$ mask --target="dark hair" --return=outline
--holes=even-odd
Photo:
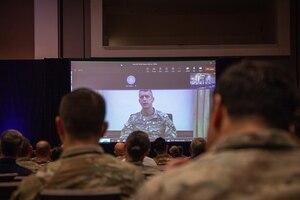
[[[19,152],[19,157],[27,157],[29,155],[30,149],[31,144],[30,143],[29,139],[28,139],[24,137],[23,140],[23,142],[21,148]]]
[[[93,91],[88,89],[83,88],[81,89],[77,89],[70,93],[65,95],[62,99],[60,106],[59,113],[65,128],[69,133],[78,138],[84,138],[88,135],[85,134],[92,134],[101,131],[101,127],[104,121],[106,111],[105,102],[102,96]]]
[[[154,148],[156,151],[156,152],[160,154],[165,152],[167,148],[167,144],[165,139],[161,137],[159,137],[155,139],[154,144]]]
[[[132,161],[142,161],[144,157],[146,152],[149,150],[150,146],[150,141],[148,136],[145,132],[139,131],[134,131],[127,137],[126,142],[126,150]]]
[[[24,140],[24,138],[20,132],[16,130],[10,129],[11,130],[7,130],[1,134],[1,141],[0,139],[1,145],[1,151],[4,156],[6,156],[17,157],[21,149],[22,144]]]
[[[283,67],[276,66],[269,62],[249,61],[243,61],[234,65],[224,72],[218,81],[215,93],[221,94],[221,101],[226,107],[231,118],[236,119],[252,116],[257,118],[270,127],[288,130],[289,127],[293,121],[294,112],[297,104],[297,99],[295,89],[291,80],[292,80],[284,69]]]
[[[204,138],[194,138],[191,143],[190,146],[191,159],[192,158],[194,158],[199,155],[205,152],[206,146],[206,142]]]

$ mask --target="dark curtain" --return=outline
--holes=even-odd
[[[58,108],[61,97],[66,93],[70,91],[70,63],[68,60],[52,59],[46,59],[44,60],[32,60],[0,61],[0,131],[1,133],[7,129],[16,129],[29,139],[33,146],[38,141],[43,139],[49,141],[54,146],[60,143],[56,130],[55,123],[55,117],[58,113]]]

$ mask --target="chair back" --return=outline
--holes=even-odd
[[[0,182],[0,200],[6,200],[10,199],[10,197],[12,194],[18,187],[20,183],[21,182],[15,182],[9,181],[11,182]]]
[[[94,200],[121,200],[123,195],[122,194],[121,190],[118,188],[108,188],[101,190],[101,191],[93,189],[45,189],[40,192],[40,200],[87,200],[85,199]]]
[[[5,182],[14,181],[14,178],[19,174],[15,173],[0,173],[0,182]]]

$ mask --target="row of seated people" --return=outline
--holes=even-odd
[[[16,178],[26,176],[32,173],[37,173],[39,169],[45,167],[52,161],[51,156],[51,152],[55,153],[54,150],[52,152],[48,142],[44,140],[38,142],[35,146],[35,150],[33,151],[28,139],[23,136],[18,130],[8,130],[1,134],[1,153],[2,155],[0,159],[0,173],[15,173]],[[165,139],[161,138],[157,138],[154,143],[154,150],[158,155],[153,159],[147,156],[150,150],[150,141],[148,135],[141,131],[135,131],[127,137],[126,143],[116,143],[114,152],[117,158],[135,165],[146,178],[158,174],[163,170],[165,165],[175,157],[179,157],[178,147],[173,145],[170,149],[170,154],[167,153],[168,149]],[[202,153],[205,146],[205,141],[201,138],[196,138],[191,144],[191,152],[194,156],[198,153]],[[15,179],[12,181],[19,181]],[[157,167],[162,166],[164,167]]]
[[[49,143],[44,140],[38,142],[35,146],[35,150],[33,151],[28,139],[23,136],[19,131],[13,130],[8,130],[1,134],[1,151],[2,156],[0,159],[0,174],[7,175],[2,179],[7,181],[7,178],[11,178],[10,174],[14,173],[15,179],[11,179],[11,181],[17,181],[16,177],[21,177],[26,176],[32,173],[36,173],[40,168],[45,167],[55,158],[51,159],[51,155],[56,155],[56,148],[51,151]],[[174,157],[180,157],[179,148],[173,145],[170,149],[170,154],[167,153],[168,147],[164,138],[157,138],[154,142],[154,151],[156,152],[157,156],[153,159],[147,156],[150,150],[150,141],[148,135],[141,131],[135,131],[127,138],[126,143],[117,143],[114,150],[115,156],[119,159],[123,161],[129,162],[137,166],[138,168],[146,178],[157,174],[163,170],[165,165]],[[205,140],[201,138],[195,138],[191,144],[191,154],[194,156],[203,152],[205,148]],[[185,158],[182,154],[181,158]],[[157,167],[162,166],[164,167]]]
[[[19,131],[13,130],[9,130],[2,133],[1,141],[3,147],[1,151],[2,156],[0,159],[0,173],[17,173],[18,176],[26,176],[32,173],[36,173],[40,168],[46,166],[48,163],[57,159],[62,150],[62,147],[58,148],[56,147],[52,149],[49,143],[44,140],[39,141],[35,146],[35,150],[34,151],[28,139],[23,136]],[[168,146],[164,138],[159,137],[154,142],[154,150],[157,156],[153,159],[147,156],[150,151],[150,141],[148,135],[142,131],[132,132],[132,135],[127,139],[126,143],[116,143],[114,149],[114,155],[119,159],[123,161],[133,162],[138,161],[143,157],[143,165],[155,168],[160,165],[165,165],[174,158],[187,158],[183,153],[183,147],[174,145],[170,148],[168,154]],[[191,158],[195,157],[205,151],[205,147],[206,141],[202,138],[195,138],[190,145]],[[19,150],[18,144],[21,144],[21,149]],[[14,149],[17,151],[9,151],[9,149]],[[12,143],[13,139],[16,141]],[[21,139],[24,141],[20,143]]]
[[[146,166],[154,167],[161,166],[160,169],[161,169],[171,161],[175,158],[177,159],[181,158],[182,159],[192,159],[205,152],[206,142],[205,138],[194,138],[190,144],[189,152],[191,156],[187,157],[184,153],[183,147],[174,145],[169,148],[165,139],[161,137],[157,138],[154,142],[153,149],[156,155],[153,159],[148,156],[150,151],[150,144],[147,134],[140,131],[136,131],[140,133],[140,134],[133,132],[134,137],[130,136],[125,143],[120,142],[115,144],[114,149],[114,155],[120,160],[125,161],[129,161],[128,157],[130,156],[131,148],[138,146],[137,149],[144,149],[139,155],[143,155],[143,159],[142,164]],[[133,137],[136,141],[134,142],[130,142]],[[133,146],[134,143],[137,146]]]
[[[165,200],[170,199],[234,199],[300,199],[300,153],[299,142],[296,138],[297,128],[295,121],[295,113],[299,105],[299,99],[291,80],[285,73],[283,68],[278,68],[269,63],[247,61],[239,63],[225,71],[219,79],[214,94],[214,101],[208,128],[207,152],[193,159],[183,159],[174,165],[176,167],[159,172],[148,179],[143,172],[144,167],[142,164],[149,148],[146,134],[140,131],[132,132],[126,143],[125,162],[105,153],[98,142],[106,131],[108,123],[104,121],[106,110],[105,102],[102,96],[92,90],[83,88],[75,90],[63,97],[59,109],[59,115],[55,120],[59,136],[63,144],[63,151],[59,159],[54,162],[49,162],[46,167],[39,168],[36,173],[23,179],[10,199],[38,199],[44,189],[53,190],[65,189],[72,190],[79,189],[86,190],[89,194],[91,189],[101,191],[110,188],[118,187],[123,195],[132,199],[161,199]],[[2,134],[1,139],[5,138],[6,134]]]

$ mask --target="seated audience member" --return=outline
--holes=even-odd
[[[173,158],[178,158],[185,157],[183,154],[183,148],[182,146],[178,146],[174,145],[172,146],[171,146],[169,150],[170,154]]]
[[[174,145],[170,147],[169,151],[170,155],[174,158],[180,157],[180,155],[178,147],[175,145]]]
[[[166,165],[171,159],[172,161],[172,156],[171,156],[167,153],[168,151],[168,147],[166,142],[164,138],[160,137],[154,141],[154,152],[157,154],[155,158],[154,156],[154,159],[158,166],[159,165]]]
[[[34,155],[32,145],[30,143],[29,139],[28,139],[23,136],[23,143],[20,151],[18,157],[17,161],[22,160],[31,160],[31,159],[33,156]]]
[[[200,199],[204,200],[213,199],[231,200],[248,199],[266,199],[270,200],[287,199],[300,199],[300,193],[300,148],[293,138],[290,129],[294,122],[294,114],[297,103],[297,96],[290,77],[285,74],[284,68],[279,68],[269,63],[254,61],[245,61],[228,68],[221,76],[217,84],[213,99],[213,106],[208,129],[208,151],[194,160],[183,166],[167,171],[164,175],[155,177],[145,184],[138,192],[134,199],[155,200],[162,200],[174,199],[181,200],[186,199],[193,200]]]
[[[125,143],[117,143],[114,148],[114,155],[119,159],[123,161],[126,161],[125,154]],[[147,156],[148,154],[144,157],[143,161],[143,165],[151,167],[156,167],[157,165],[155,161],[151,158]]]
[[[0,173],[17,173],[19,177],[20,176],[26,176],[32,173],[32,171],[26,168],[21,166],[16,163],[16,160],[21,150],[24,141],[24,137],[23,136],[19,131],[11,129],[12,130],[7,130],[1,134],[0,142],[1,144],[1,152],[2,156],[0,160]]]
[[[135,166],[125,162],[122,162],[110,155],[105,153],[98,143],[99,139],[103,136],[107,128],[107,124],[104,120],[106,111],[104,98],[90,89],[77,89],[70,93],[65,95],[60,103],[59,114],[56,118],[56,124],[59,136],[63,144],[63,151],[59,159],[48,164],[46,168],[41,168],[36,174],[25,178],[21,183],[18,189],[14,194],[12,199],[36,199],[41,189],[91,189],[102,190],[106,188],[116,187],[120,188],[122,192],[129,195],[133,193],[144,180],[144,176],[139,172]]]
[[[32,158],[32,161],[38,165],[38,169],[37,170],[41,168],[46,166],[50,161],[51,163],[51,149],[50,145],[47,141],[43,140],[42,140],[38,142],[37,143],[35,147],[35,153],[36,157]]]
[[[200,155],[201,154],[205,152],[206,146],[206,142],[204,138],[194,138],[191,143],[190,146],[190,151],[191,157],[189,158],[193,159]]]
[[[125,159],[125,143],[119,142],[115,144],[114,149],[114,154],[117,159],[121,160]]]
[[[34,154],[32,146],[27,138],[24,137],[23,145],[22,146],[21,150],[19,154],[19,156],[16,161],[18,165],[19,165],[26,168],[31,170],[35,174],[38,168],[38,164],[31,161],[32,157]]]
[[[37,156],[29,160],[24,161],[20,163],[19,162],[21,161],[17,161],[18,163],[19,164],[25,167],[30,169],[31,171],[35,173],[41,168],[46,166],[51,160],[51,149],[49,143],[46,141],[42,140],[38,142],[35,147],[35,155]]]
[[[125,148],[126,150],[126,161],[132,163],[138,167],[145,176],[156,175],[159,171],[158,169],[154,167],[150,167],[143,164],[144,159],[150,150],[150,141],[149,136],[145,132],[139,131],[134,131],[127,137],[126,142]]]
[[[148,156],[147,157],[148,153],[144,158],[143,163],[143,165],[151,167],[157,167],[157,165],[154,159]]]

